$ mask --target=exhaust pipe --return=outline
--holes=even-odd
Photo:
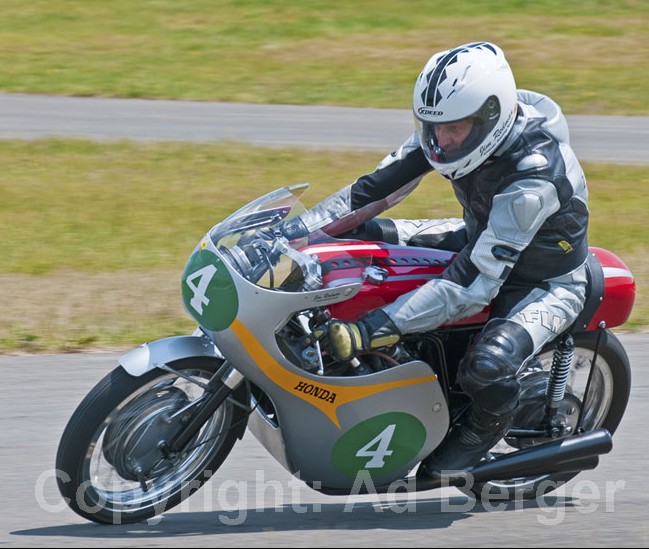
[[[470,471],[473,476],[475,482],[484,482],[490,480],[528,476],[536,476],[553,473],[574,472],[593,468],[597,466],[599,460],[598,455],[610,452],[612,448],[612,437],[605,428],[580,435],[546,443],[510,454],[501,456],[492,461],[480,464]]]
[[[471,477],[474,482],[481,483],[489,481],[550,474],[577,472],[594,469],[598,465],[599,455],[610,452],[612,448],[612,438],[607,429],[600,429],[579,435],[542,444],[512,453],[503,455],[491,461],[481,463],[467,471],[458,471],[443,478],[418,479],[421,484],[421,489],[429,489],[441,486],[466,486],[467,477]]]
[[[500,456],[492,461],[481,463],[472,469],[465,471],[451,471],[443,477],[434,477],[420,476],[421,467],[417,474],[414,491],[420,491],[448,487],[464,487],[471,480],[475,483],[482,483],[490,481],[540,476],[561,473],[576,473],[581,471],[594,469],[599,463],[599,455],[610,452],[612,448],[612,436],[605,428],[542,444]],[[348,495],[352,492],[347,488],[316,487],[308,484],[315,490],[328,495]],[[385,493],[394,490],[391,484],[387,485],[371,486],[373,493]],[[360,487],[354,485],[354,495],[370,493],[367,485],[363,483]],[[402,481],[408,486],[408,479]]]

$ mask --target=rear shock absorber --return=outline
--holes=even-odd
[[[560,426],[555,423],[559,405],[564,397],[574,353],[574,341],[571,334],[564,334],[560,339],[554,352],[549,381],[546,396],[546,406],[545,423],[549,424],[554,436],[559,436]]]

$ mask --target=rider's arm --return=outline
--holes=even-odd
[[[329,196],[300,217],[308,230],[322,229],[333,236],[347,232],[395,205],[415,189],[421,179],[431,168],[424,156],[415,133],[399,149],[386,157],[373,172],[361,176],[352,184]]]
[[[500,288],[511,272],[520,255],[527,247],[546,220],[561,207],[555,186],[546,180],[527,180],[515,182],[494,198],[487,226],[473,238],[444,272],[440,278],[432,280],[420,288],[402,296],[384,308],[402,334],[435,328],[442,324],[471,316],[480,312],[498,293]]]

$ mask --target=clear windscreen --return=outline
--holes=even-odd
[[[300,200],[309,184],[305,184],[278,189],[248,204],[215,226],[210,232],[210,237],[217,250],[238,273],[251,282],[265,288],[280,289],[284,291],[298,291],[318,289],[321,285],[319,261],[317,257],[299,251],[312,240],[323,241],[332,240],[323,233],[313,233],[302,238],[289,241],[278,231],[274,231],[283,221],[291,219],[307,211]]]

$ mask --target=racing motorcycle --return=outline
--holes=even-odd
[[[458,364],[469,344],[489,318],[489,308],[470,318],[401,339],[400,344],[362,354],[347,362],[336,361],[313,334],[314,327],[331,318],[353,320],[438,276],[454,260],[455,252],[349,239],[334,239],[319,231],[290,241],[274,228],[305,211],[300,199],[308,183],[276,190],[248,204],[213,227],[192,251],[182,277],[181,292],[185,308],[199,325],[193,334],[166,338],[144,344],[122,355],[117,366],[88,393],[70,419],[61,438],[56,460],[58,486],[69,507],[84,518],[101,523],[137,523],[176,506],[215,475],[247,428],[289,473],[324,494],[358,494],[358,477],[365,492],[386,493],[397,481],[412,490],[438,489],[442,482],[419,472],[419,463],[439,445],[470,403],[455,381]],[[612,450],[612,435],[621,421],[630,393],[631,376],[628,355],[610,328],[622,325],[629,318],[635,297],[635,280],[626,265],[611,251],[591,247],[588,262],[589,283],[587,303],[579,319],[518,371],[522,391],[512,430],[472,469],[443,479],[481,500],[496,490],[500,499],[533,498],[598,465],[599,456]]]

